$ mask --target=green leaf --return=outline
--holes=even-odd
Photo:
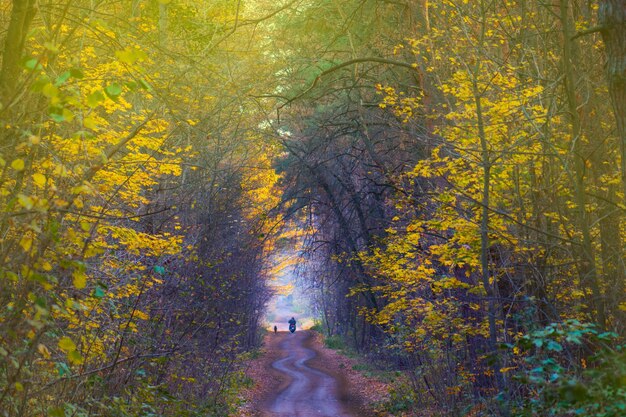
[[[566,337],[566,341],[572,343],[579,345],[582,343],[582,332],[577,330],[569,333]]]
[[[57,362],[56,365],[59,376],[70,375],[71,373],[70,369],[66,363],[62,362]]]
[[[48,409],[47,414],[48,417],[66,417],[64,409],[61,407],[53,407]]]
[[[57,86],[61,85],[67,81],[71,76],[71,75],[70,71],[64,71],[55,81],[55,86]]]
[[[563,350],[563,348],[561,344],[552,340],[548,340],[547,345],[547,349],[550,351],[555,351],[559,352]]]
[[[40,283],[44,289],[49,290],[53,288],[54,284],[56,284],[57,280],[54,276],[50,275],[45,275],[38,273],[32,273],[28,278],[29,280]],[[22,242],[19,243],[22,244]]]
[[[103,100],[104,102],[105,96],[100,91],[96,91],[92,93],[87,97],[87,102],[88,106],[92,108],[97,107]]]
[[[65,121],[65,120],[62,114],[54,113],[50,113],[49,115],[51,119],[58,123]]]
[[[34,58],[27,60],[24,65],[26,68],[33,71],[37,70],[38,71],[43,69],[42,65],[40,64],[38,59]]]
[[[585,399],[587,395],[587,388],[578,382],[576,381],[570,381],[568,384],[563,386],[560,391],[561,396],[568,402],[574,402],[581,401]]]
[[[144,79],[139,79],[138,81],[141,87],[145,89],[150,91],[152,89],[149,83]]]
[[[67,108],[52,106],[49,110],[49,117],[56,122],[59,123],[67,121],[69,122],[73,120],[75,116],[73,112]]]
[[[51,42],[44,42],[44,44],[43,44],[46,49],[55,54],[56,54],[59,52],[59,48],[58,46]]]
[[[50,81],[48,77],[44,75],[40,77],[32,83],[31,88],[32,91],[36,92],[40,92],[44,89],[42,88],[47,85]]]
[[[598,335],[598,338],[602,340],[609,340],[617,338],[618,336],[616,333],[612,332],[605,332]]]
[[[99,286],[97,286],[94,291],[94,292],[93,296],[96,298],[100,298],[104,297],[105,293],[103,289]]]
[[[16,273],[9,271],[5,271],[4,276],[5,277],[10,280],[14,282],[18,282],[19,281],[19,277]]]
[[[112,84],[111,84],[105,88],[105,93],[112,99],[117,99],[117,97],[123,92],[122,88],[119,84],[115,83],[114,83]]]
[[[557,365],[557,363],[555,359],[553,358],[547,358],[543,360],[542,359],[541,364],[545,366],[552,365]]]
[[[84,74],[82,70],[78,68],[72,68],[70,71],[71,76],[76,79],[82,79],[84,78]]]

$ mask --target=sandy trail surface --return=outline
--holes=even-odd
[[[344,396],[343,380],[326,372],[320,366],[316,366],[315,360],[318,356],[312,333],[308,331],[297,331],[292,334],[288,332],[280,332],[276,334],[273,343],[277,347],[274,361],[272,363],[273,373],[281,382],[276,392],[267,399],[263,406],[262,415],[266,417],[315,417],[319,416],[336,417],[352,417],[356,416],[347,402],[342,400]]]

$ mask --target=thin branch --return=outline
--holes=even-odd
[[[601,32],[606,29],[606,27],[602,25],[597,25],[599,26],[594,26],[584,30],[580,31],[578,31],[575,35],[571,37],[571,40],[574,40],[580,37],[599,32]]]
[[[334,66],[320,73],[314,80],[309,87],[302,92],[288,100],[279,107],[278,110],[282,109],[283,107],[304,96],[316,87],[316,86],[322,77],[345,67],[360,63],[369,62],[373,62],[403,67],[416,71],[417,70],[414,65],[406,62],[398,61],[377,57],[364,57],[362,58],[356,58]]]

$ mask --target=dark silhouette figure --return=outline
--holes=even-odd
[[[291,333],[294,333],[296,328],[296,321],[294,317],[292,317],[289,321],[289,329]]]
[[[277,327],[275,324],[274,329],[274,333],[277,333]]]

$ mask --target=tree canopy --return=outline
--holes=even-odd
[[[280,254],[297,248],[301,274],[327,336],[340,337],[357,352],[404,375],[400,410],[435,409],[443,415],[623,415],[626,408],[624,338],[626,322],[624,243],[626,237],[626,1],[622,0],[560,0],[551,3],[522,0],[218,0],[203,2],[180,0],[3,0],[0,13],[0,416],[221,416],[236,413],[238,391],[246,382],[241,365],[260,341],[261,319],[272,294],[272,277]]]

